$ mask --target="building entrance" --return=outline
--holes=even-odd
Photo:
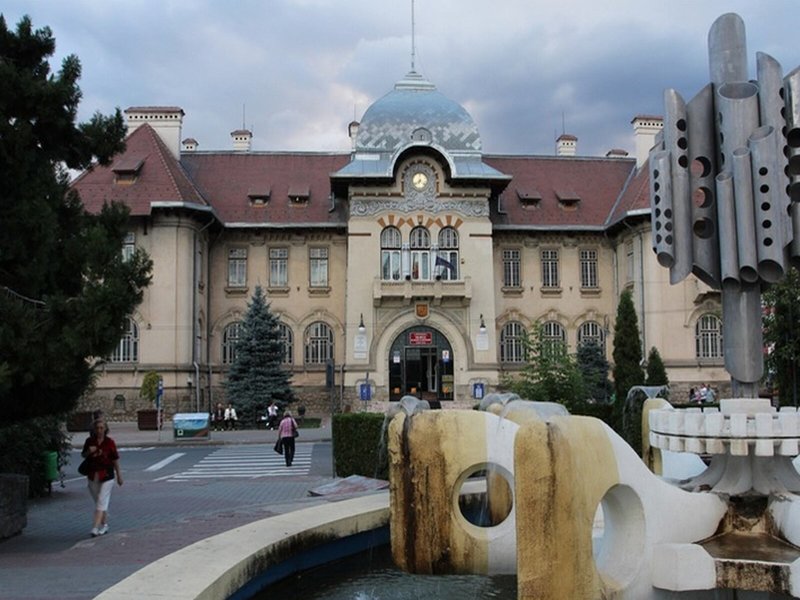
[[[417,326],[407,329],[398,336],[392,345],[389,358],[390,401],[397,401],[406,395],[412,395],[424,400],[435,402],[453,399],[453,356],[450,343],[440,332],[433,328]]]

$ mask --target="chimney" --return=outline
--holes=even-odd
[[[556,150],[557,156],[575,156],[576,154],[578,137],[568,134],[561,134],[556,141]]]
[[[635,137],[637,168],[641,167],[647,161],[650,149],[655,145],[655,139],[657,134],[663,130],[663,118],[659,116],[638,115],[631,122],[633,125]]]
[[[359,122],[354,120],[349,123],[348,128],[348,134],[351,140],[351,149],[355,151],[356,143],[356,139],[358,132],[360,124]]]
[[[150,125],[169,149],[176,159],[180,158],[182,120],[185,113],[180,107],[130,107],[124,111],[129,135],[145,122]]]
[[[249,152],[251,148],[252,132],[245,129],[242,129],[231,132],[231,136],[233,141],[233,147],[234,151],[243,152]]]
[[[182,152],[192,152],[196,151],[199,145],[197,141],[193,138],[187,138],[182,141]]]

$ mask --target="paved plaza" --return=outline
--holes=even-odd
[[[135,423],[111,423],[111,434],[121,449],[124,485],[113,490],[110,511],[110,533],[97,539],[89,536],[91,505],[84,479],[75,472],[77,460],[66,468],[64,485],[54,484],[51,496],[29,502],[28,525],[21,534],[0,543],[0,597],[4,600],[89,599],[154,560],[201,539],[267,517],[342,498],[310,496],[308,491],[333,481],[329,424],[319,429],[300,429],[296,466],[286,469],[271,448],[277,432],[260,430],[212,432],[210,441],[174,441],[171,427],[161,431],[138,431]],[[241,456],[259,456],[260,471],[250,475],[224,468],[225,457],[238,456],[233,462],[242,463]],[[144,467],[162,456],[174,463],[154,472]],[[218,462],[219,477],[208,477],[208,464]],[[73,434],[73,444],[79,448],[86,437],[82,434]],[[187,467],[176,467],[178,454]]]

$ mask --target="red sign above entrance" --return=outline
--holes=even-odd
[[[432,332],[409,332],[409,345],[432,345]]]

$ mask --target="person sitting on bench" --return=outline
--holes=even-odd
[[[235,429],[238,419],[236,411],[230,402],[224,412],[224,418],[226,429],[230,430]]]

